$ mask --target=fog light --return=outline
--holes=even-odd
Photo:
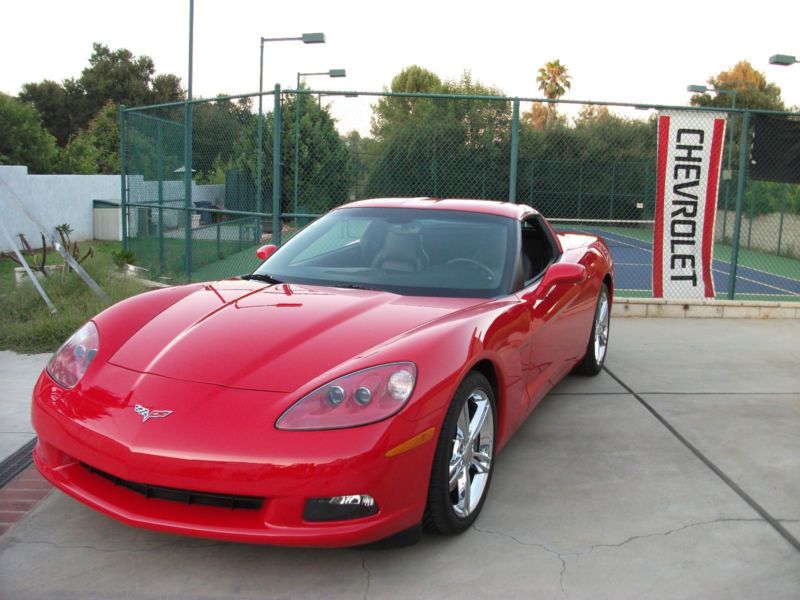
[[[331,521],[361,518],[377,514],[378,507],[374,499],[368,495],[361,494],[321,498],[311,498],[307,500],[303,517],[307,521]]]

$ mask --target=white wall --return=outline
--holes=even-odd
[[[0,166],[0,178],[6,185],[0,184],[0,217],[15,242],[19,242],[18,233],[24,234],[32,246],[36,247],[42,244],[38,228],[22,211],[17,200],[21,201],[29,212],[41,222],[44,227],[51,228],[67,222],[73,230],[71,236],[73,240],[93,239],[93,199],[120,201],[120,179],[118,175],[29,175],[25,166]],[[0,251],[11,251],[6,240],[0,235]]]
[[[38,228],[22,211],[17,200],[21,201],[29,212],[49,230],[66,222],[73,228],[72,240],[94,239],[93,200],[120,201],[120,175],[29,175],[25,166],[0,166],[0,179],[8,186],[0,184],[0,216],[14,241],[19,244],[18,233],[24,234],[32,246],[36,247],[42,244]],[[130,176],[128,180],[129,197],[132,201],[158,203],[158,182],[143,180],[142,176]],[[198,185],[192,182],[192,202],[206,201],[220,206],[224,205],[225,185]],[[162,188],[163,197],[166,206],[183,207],[184,185],[182,181],[165,181]],[[178,226],[180,213],[176,211],[165,211],[165,223],[168,228]],[[8,244],[0,235],[0,252],[10,251]],[[135,234],[135,221],[131,225]]]

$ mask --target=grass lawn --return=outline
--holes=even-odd
[[[56,350],[68,337],[86,321],[105,308],[104,304],[74,272],[57,272],[42,280],[42,286],[58,310],[58,314],[52,315],[32,284],[27,283],[17,287],[14,282],[14,268],[19,265],[3,255],[0,259],[0,349],[25,353],[48,352]],[[81,248],[84,252],[90,244],[94,249],[95,255],[81,264],[115,303],[146,290],[140,280],[117,277],[111,253],[121,248],[121,243],[94,241],[81,243]],[[48,251],[47,265],[63,264],[63,260],[57,252]]]

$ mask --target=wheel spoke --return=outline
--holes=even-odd
[[[450,491],[454,490],[458,482],[458,480],[463,470],[463,456],[455,456],[450,460],[449,471],[449,489]]]
[[[598,317],[598,321],[603,327],[607,319],[608,313],[608,303],[603,300]]]
[[[460,504],[463,508],[464,514],[468,514],[472,511],[470,506],[471,498],[471,480],[469,474],[469,465],[465,465],[461,472],[462,476],[459,479],[459,494]],[[462,493],[462,485],[463,487],[463,496]]]
[[[459,415],[457,423],[457,436],[465,443],[469,440],[470,434],[469,402],[465,402]]]
[[[481,474],[488,473],[491,467],[491,458],[487,451],[475,451],[472,456],[472,466]]]
[[[489,402],[481,399],[475,402],[476,406],[476,410],[469,424],[469,433],[468,440],[470,444],[475,441],[482,430],[484,426],[489,409]]]

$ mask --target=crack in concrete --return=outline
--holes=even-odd
[[[371,571],[367,568],[366,563],[366,558],[362,558],[361,564],[362,570],[364,570],[366,574],[366,587],[363,594],[363,600],[367,600],[369,593],[371,585]]]
[[[156,551],[161,549],[181,547],[190,549],[218,547],[224,545],[224,542],[192,543],[188,543],[184,540],[177,540],[140,548],[104,548],[95,546],[88,544],[60,544],[56,542],[48,540],[23,540],[16,538],[12,538],[8,541],[12,544],[25,545],[47,545],[59,549],[87,549],[110,554],[124,552],[135,553]]]
[[[611,544],[595,544],[591,545],[588,551],[572,553],[577,556],[588,554],[599,548],[619,548],[633,541],[656,537],[663,537],[695,527],[728,522],[767,522],[760,518],[729,518],[723,517],[716,519],[690,523],[679,527],[664,531],[631,536],[620,542]]]
[[[561,567],[559,579],[559,584],[563,598],[569,596],[564,587],[564,577],[566,570],[566,562],[564,558],[565,554],[560,553],[540,543],[528,542],[524,542],[515,536],[504,532],[482,529],[473,524],[471,527],[476,531],[482,533],[495,535],[509,539],[522,546],[538,548],[557,557],[561,563]]]
[[[481,533],[497,535],[509,539],[522,546],[539,548],[557,557],[562,565],[559,575],[559,586],[563,598],[569,598],[569,594],[565,587],[564,582],[567,569],[567,558],[588,555],[597,549],[610,548],[619,548],[633,541],[656,537],[663,537],[692,528],[720,523],[733,522],[767,522],[760,518],[732,518],[723,517],[716,519],[691,523],[669,530],[631,536],[617,543],[593,544],[587,550],[570,552],[559,552],[539,543],[523,541],[514,535],[503,532],[479,528],[473,524],[471,528]],[[788,522],[800,521],[800,519],[787,519]]]

